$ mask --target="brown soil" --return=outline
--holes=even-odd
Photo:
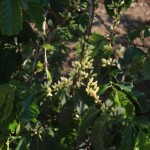
[[[122,41],[123,40],[124,40],[126,36],[124,36],[128,33],[130,33],[136,29],[144,27],[146,25],[150,25],[150,0],[135,0],[127,10],[124,14],[122,11],[121,16],[121,21],[116,30],[116,32]],[[103,0],[100,0],[99,5],[99,7],[96,11],[96,15],[93,26],[92,31],[103,35],[109,34],[109,29],[112,23],[112,21],[111,17],[109,17],[105,9],[105,7],[103,3]],[[146,48],[150,48],[150,38],[146,38],[142,44],[142,41],[139,39],[137,39],[133,42],[136,44],[142,47],[144,46]]]
[[[131,32],[139,28],[141,28],[145,26],[146,25],[150,25],[150,0],[136,0],[131,4],[130,8],[128,8],[126,12],[121,14],[121,21],[116,30],[116,32],[118,35],[120,39],[120,43],[123,43],[125,40],[126,42],[126,37],[127,33]],[[96,17],[95,17],[92,29],[92,32],[95,32],[102,35],[105,35],[109,34],[109,29],[112,23],[112,18],[108,16],[107,11],[106,13],[105,7],[103,3],[104,0],[99,0],[99,6],[97,10],[96,11]],[[61,74],[64,75],[68,72],[70,67],[70,63],[75,57],[75,53],[74,48],[76,47],[76,43],[70,43],[69,46],[72,50],[68,55],[66,62],[63,63]],[[140,48],[146,51],[150,48],[150,37],[149,37],[145,39],[143,43],[142,42],[138,37],[134,42],[134,44],[139,45]],[[118,46],[119,45],[120,48],[121,44],[120,44],[116,45]]]

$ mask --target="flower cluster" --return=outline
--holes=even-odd
[[[73,61],[72,63],[72,67],[69,72],[69,76],[68,78],[64,77],[61,77],[61,80],[56,83],[51,87],[53,87],[53,91],[57,92],[61,90],[61,89],[65,89],[65,90],[69,95],[71,87],[80,88],[81,86],[85,86],[85,82],[84,84],[85,79],[87,79],[93,76],[95,76],[95,74],[93,72],[93,58],[92,60],[90,56],[91,52],[91,50],[89,47],[84,53],[82,60],[78,61]]]
[[[110,43],[109,45],[105,45],[104,48],[105,50],[112,51],[113,49]]]
[[[116,60],[111,58],[108,59],[102,58],[102,67],[111,66],[116,66]]]
[[[111,100],[107,100],[106,102],[102,104],[101,109],[103,112],[109,112],[110,114],[110,116],[115,116],[119,115],[124,114],[125,110],[124,108],[120,106],[114,106],[116,107],[111,106],[113,105],[113,102]]]
[[[52,96],[52,91],[51,87],[48,87],[46,93],[47,93],[47,97],[50,96]]]
[[[64,89],[68,94],[70,92],[70,88],[73,84],[73,82],[70,78],[62,77],[61,76],[60,81],[57,82],[59,83],[55,83],[52,87],[53,87],[53,91],[54,91],[58,92],[59,90]]]
[[[101,103],[101,102],[98,95],[99,88],[97,84],[97,81],[94,82],[94,78],[92,78],[94,77],[90,78],[88,83],[86,89],[87,94],[89,95],[95,99],[95,103]]]

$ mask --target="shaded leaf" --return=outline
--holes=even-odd
[[[86,134],[87,129],[92,125],[94,120],[97,116],[99,112],[99,109],[93,108],[94,107],[91,108],[86,112],[85,113],[82,117],[81,115],[81,121],[79,129],[79,135],[77,139],[77,144],[83,143],[82,142]]]
[[[112,8],[108,7],[113,3],[111,2],[116,2],[117,3],[121,1],[119,0],[105,0],[104,2],[107,13],[112,17],[114,14],[114,8]],[[118,7],[118,9],[119,13],[122,9],[127,9],[130,5],[132,1],[133,0],[124,0],[124,4],[123,5]]]
[[[131,64],[134,58],[137,57],[138,57],[142,56],[140,57],[144,56],[144,52],[140,49],[132,46],[132,47],[127,48],[124,54],[124,60],[127,65]]]
[[[145,128],[149,128],[150,127],[150,123],[149,118],[148,118],[145,116],[136,116],[134,119],[135,124],[142,127],[144,129]]]
[[[141,67],[142,68],[144,61],[144,57],[142,56],[135,56],[133,59],[132,64],[131,62],[130,72],[133,74],[138,73],[136,72],[140,71]]]
[[[20,8],[18,0],[1,0],[0,11],[1,9],[0,14],[0,18],[1,22],[0,20],[1,25],[0,23],[1,32],[2,34],[13,35],[18,34],[22,29],[22,25],[23,21],[21,8]]]
[[[103,140],[105,132],[107,128],[108,119],[107,116],[103,115],[99,116],[98,118],[94,123],[92,131],[92,140],[91,138],[92,142],[92,146],[94,147],[94,150],[102,150],[106,149],[104,147],[104,142]]]
[[[15,150],[29,150],[29,149],[26,142],[24,138],[22,138],[19,142]]]
[[[63,106],[58,116],[58,121],[60,125],[66,128],[70,126],[68,125],[70,125],[73,118],[72,115],[73,117],[74,109],[74,103],[72,99],[71,100],[67,100],[67,101]]]
[[[1,98],[0,105],[0,109],[1,115],[0,113],[1,120],[0,118],[1,122],[2,122],[7,119],[10,115],[13,109],[14,95],[14,90],[15,88],[13,86],[9,85],[5,84],[7,85],[0,85],[0,96],[2,96]],[[2,92],[4,93],[1,93]]]
[[[35,135],[32,139],[30,146],[30,150],[34,149],[37,150],[49,150],[48,146],[46,145],[45,141],[41,140],[43,139],[40,139],[38,135]]]
[[[10,81],[11,77],[11,76],[15,70],[15,69],[17,66],[17,56],[16,49],[14,48],[8,48],[6,49],[0,50],[0,84],[7,83]]]
[[[42,30],[42,28],[44,20],[42,7],[40,1],[41,0],[32,0],[28,1],[28,12],[30,16],[32,21],[34,22],[36,27],[40,30]]]
[[[148,28],[144,31],[144,38],[149,37],[150,35],[150,27],[146,27]]]
[[[150,58],[146,58],[146,59],[143,65],[142,73],[144,76],[144,78],[150,80]]]
[[[134,132],[134,128],[132,124],[130,123],[126,124],[123,128],[121,138],[122,138],[121,143],[120,150],[133,150],[134,148],[135,139]]]
[[[134,41],[135,39],[139,37],[140,39],[141,35],[141,30],[137,30],[133,32],[128,34],[130,41]]]
[[[31,121],[36,121],[36,119],[39,114],[39,109],[35,102],[34,103],[34,98],[36,98],[32,95],[28,95],[30,96],[26,96],[28,97],[24,99],[21,103],[22,108],[22,112],[20,116],[20,120],[22,121],[22,120],[26,121],[33,120]]]

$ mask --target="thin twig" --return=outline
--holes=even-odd
[[[86,32],[85,32],[88,37],[91,33],[91,29],[93,24],[94,14],[94,0],[88,0],[89,6],[89,21],[88,25],[86,29]]]

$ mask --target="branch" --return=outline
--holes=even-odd
[[[91,29],[93,24],[94,14],[94,0],[88,0],[89,6],[89,12],[88,10],[89,16],[89,23],[86,29],[85,34],[89,36],[91,33]]]

